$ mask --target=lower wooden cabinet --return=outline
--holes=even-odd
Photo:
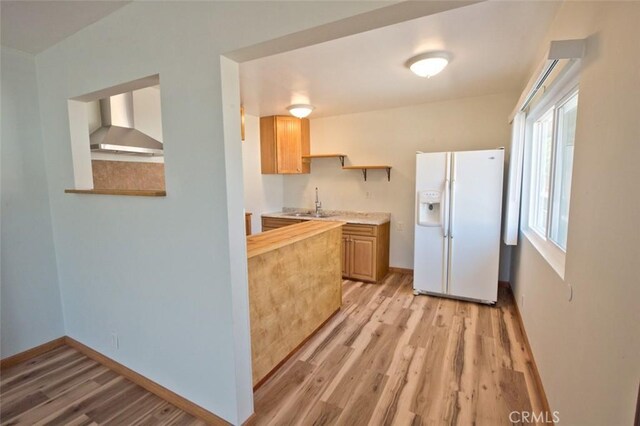
[[[382,279],[387,275],[389,268],[389,223],[378,225],[370,225],[350,224],[343,225],[343,277],[361,281],[376,282]]]
[[[389,266],[390,222],[380,225],[371,225],[347,223],[342,228],[342,277],[361,281],[376,282],[382,279],[388,274]],[[262,217],[262,232],[301,222],[301,219],[276,218]]]

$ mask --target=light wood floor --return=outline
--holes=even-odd
[[[537,389],[531,356],[527,351],[521,327],[509,291],[502,288],[496,307],[427,296],[414,296],[412,292],[412,276],[392,273],[381,285],[344,281],[343,309],[268,381],[255,392],[255,416],[250,423],[257,425],[485,425],[489,426],[510,425],[509,416],[510,411],[543,411],[541,392]]]
[[[68,346],[62,346],[23,363],[2,371],[0,386],[0,419],[2,425],[112,425],[116,426],[131,425],[204,425],[204,423],[184,412]]]
[[[344,281],[343,309],[255,393],[255,415],[249,423],[255,425],[466,425],[490,426],[509,425],[509,411],[542,411],[541,392],[536,388],[531,357],[527,352],[512,301],[504,289],[496,307],[424,296],[413,297],[411,275],[391,274],[381,285]],[[108,425],[198,425],[203,423],[69,347],[64,346],[3,371],[0,384],[1,424]]]

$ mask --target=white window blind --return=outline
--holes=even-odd
[[[519,111],[514,117],[512,124],[512,135],[511,150],[509,164],[509,170],[506,207],[503,235],[505,245],[517,245],[518,240],[521,196],[523,160],[526,116],[525,112]]]

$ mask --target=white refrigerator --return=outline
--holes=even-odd
[[[495,304],[497,299],[503,181],[504,149],[474,151],[430,153],[418,153],[416,160],[416,199],[414,265],[414,294],[429,294]]]

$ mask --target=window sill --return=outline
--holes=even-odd
[[[528,240],[559,276],[563,281],[565,274],[565,254],[560,252],[559,249],[553,250],[549,247],[550,242],[543,240],[534,230],[526,229],[522,232]]]
[[[64,193],[81,194],[106,195],[136,196],[155,197],[166,197],[166,190],[131,190],[109,189],[91,189],[87,190],[71,189],[66,189]]]

